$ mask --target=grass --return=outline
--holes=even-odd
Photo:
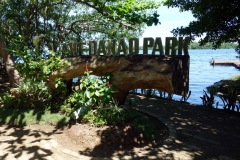
[[[221,80],[221,86],[223,87],[219,88],[217,89],[221,89],[219,91],[227,94],[227,88],[229,88],[229,87],[237,89],[239,92],[240,90],[240,73],[239,75],[235,75],[230,78],[227,80]]]
[[[6,124],[25,125],[37,124],[44,125],[49,124],[57,126],[62,126],[68,123],[70,119],[70,118],[60,114],[56,113],[53,114],[49,111],[37,111],[39,112],[32,110],[20,110],[9,108],[0,107],[0,114],[1,112],[0,123],[2,124]]]
[[[21,125],[23,125],[28,126],[33,124],[46,125],[53,125],[59,127],[60,127],[64,126],[70,122],[70,118],[66,116],[62,115],[58,113],[52,113],[49,111],[39,111],[29,110],[17,109],[0,107],[0,124]],[[147,139],[154,139],[157,135],[155,126],[151,120],[145,114],[135,111],[132,114],[134,118],[130,121],[130,125],[134,127],[137,130],[145,135]]]
[[[156,138],[157,135],[156,131],[156,127],[153,123],[149,118],[150,117],[142,113],[137,113],[137,115],[131,123],[131,125],[135,127],[138,131],[143,133],[146,137],[147,138],[151,138],[149,139]]]
[[[237,81],[239,81],[240,79],[240,75],[236,75],[232,77],[231,76],[230,80]]]

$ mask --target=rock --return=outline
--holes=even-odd
[[[156,89],[170,93],[174,93],[180,95],[184,95],[188,93],[189,77],[189,55],[181,56],[171,56],[149,55],[131,55],[129,56],[85,56],[73,58],[67,58],[68,61],[71,62],[71,66],[66,66],[62,72],[55,72],[49,76],[49,87],[53,92],[55,88],[54,80],[59,77],[60,77],[67,81],[73,78],[83,75],[85,71],[85,64],[88,63],[89,70],[93,71],[92,74],[98,76],[102,76],[109,72],[114,76],[110,83],[114,85],[115,90],[117,91],[114,96],[120,104],[123,104],[128,94],[129,90],[140,88],[145,89],[149,88]]]

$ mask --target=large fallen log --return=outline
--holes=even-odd
[[[98,76],[103,76],[107,73],[110,73],[114,76],[110,83],[114,85],[115,90],[117,91],[114,96],[120,104],[123,104],[128,94],[129,90],[140,88],[145,89],[149,88],[156,89],[170,93],[181,95],[185,96],[188,92],[189,78],[189,55],[180,56],[148,55],[131,55],[129,56],[84,56],[73,58],[67,58],[68,61],[71,62],[71,66],[64,67],[62,72],[55,72],[49,76],[49,87],[52,91],[56,90],[55,87],[55,79],[60,77],[67,81],[71,80],[73,78],[83,75],[85,71],[85,64],[88,62],[89,70],[93,71],[92,74]]]

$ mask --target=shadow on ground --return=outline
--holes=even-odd
[[[175,134],[175,140],[171,143],[163,147],[171,153],[173,153],[173,159],[221,159],[239,159],[240,155],[240,146],[238,142],[240,142],[240,117],[232,114],[226,113],[224,111],[211,108],[206,108],[202,106],[187,105],[183,103],[164,100],[135,95],[131,95],[130,97],[134,98],[138,103],[137,109],[147,112],[152,115],[159,117],[170,127]]]
[[[153,156],[157,158],[157,152],[156,148],[158,148],[163,145],[164,141],[168,138],[169,134],[168,131],[164,125],[157,119],[152,117],[151,119],[157,127],[156,129],[157,137],[150,141],[147,141],[147,138],[141,133],[136,131],[136,129],[135,129],[130,126],[113,126],[103,130],[102,131],[97,133],[100,138],[100,143],[92,148],[87,148],[84,150],[79,152],[80,155],[86,155],[92,157],[104,158],[108,158],[113,157],[121,159],[133,159],[138,158],[136,159],[142,158],[144,157],[148,159],[149,156]],[[170,156],[168,155],[164,155],[168,157]]]
[[[18,158],[25,159],[48,159],[52,156],[53,152],[51,150],[56,144],[50,135],[55,134],[56,134],[60,131],[58,131],[52,127],[46,126],[42,126],[42,130],[33,130],[32,131],[31,126],[28,127],[12,125],[5,126],[7,125],[2,125],[0,128],[1,141],[0,148],[0,159],[16,158],[17,160]]]
[[[86,159],[109,159],[111,156],[119,159],[170,159],[175,160],[179,159],[190,160],[194,159],[198,160],[213,159],[230,160],[239,159],[240,155],[240,118],[235,115],[229,114],[219,110],[184,104],[179,102],[168,101],[160,99],[146,97],[138,95],[130,95],[129,98],[133,98],[137,102],[136,109],[149,114],[160,119],[159,126],[163,123],[169,127],[170,131],[169,136],[171,139],[158,144],[142,142],[141,135],[137,137],[131,137],[132,128],[119,128],[103,129],[98,135],[100,144],[80,150],[77,147],[82,145],[77,143],[77,139],[73,140],[70,145],[66,147],[63,142],[60,146],[56,137],[65,133],[65,130],[58,130],[53,126],[47,125],[37,129],[32,126],[22,127],[24,126],[6,125],[0,126],[0,159],[14,158],[31,159],[69,159],[71,160],[80,159],[84,154]],[[117,132],[121,132],[125,135],[118,138]],[[106,145],[107,139],[112,139],[112,143]],[[140,145],[132,146],[127,146],[134,142]],[[123,141],[128,148],[123,149]],[[85,132],[87,136],[87,132],[81,130],[78,132]]]

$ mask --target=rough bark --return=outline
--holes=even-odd
[[[15,86],[14,85],[19,83],[19,79],[20,79],[19,73],[15,67],[14,66],[14,62],[11,55],[7,53],[9,52],[6,50],[6,46],[3,40],[0,39],[0,55],[3,59],[6,65],[6,70],[9,78],[9,82],[11,86]]]
[[[183,95],[188,92],[189,56],[175,56],[143,55],[132,55],[130,56],[109,56],[111,57],[103,56],[85,56],[73,58],[67,58],[71,63],[71,67],[65,67],[62,72],[56,72],[49,76],[49,86],[51,90],[55,91],[55,84],[54,80],[59,77],[60,77],[67,81],[73,78],[83,75],[85,68],[85,64],[88,62],[89,70],[93,71],[92,74],[98,76],[102,76],[110,72],[113,76],[111,82],[114,86],[115,90],[117,91],[114,97],[118,100],[120,104],[123,104],[128,94],[129,90],[140,88],[145,89],[149,88],[156,89],[170,93],[174,93],[179,95]]]

